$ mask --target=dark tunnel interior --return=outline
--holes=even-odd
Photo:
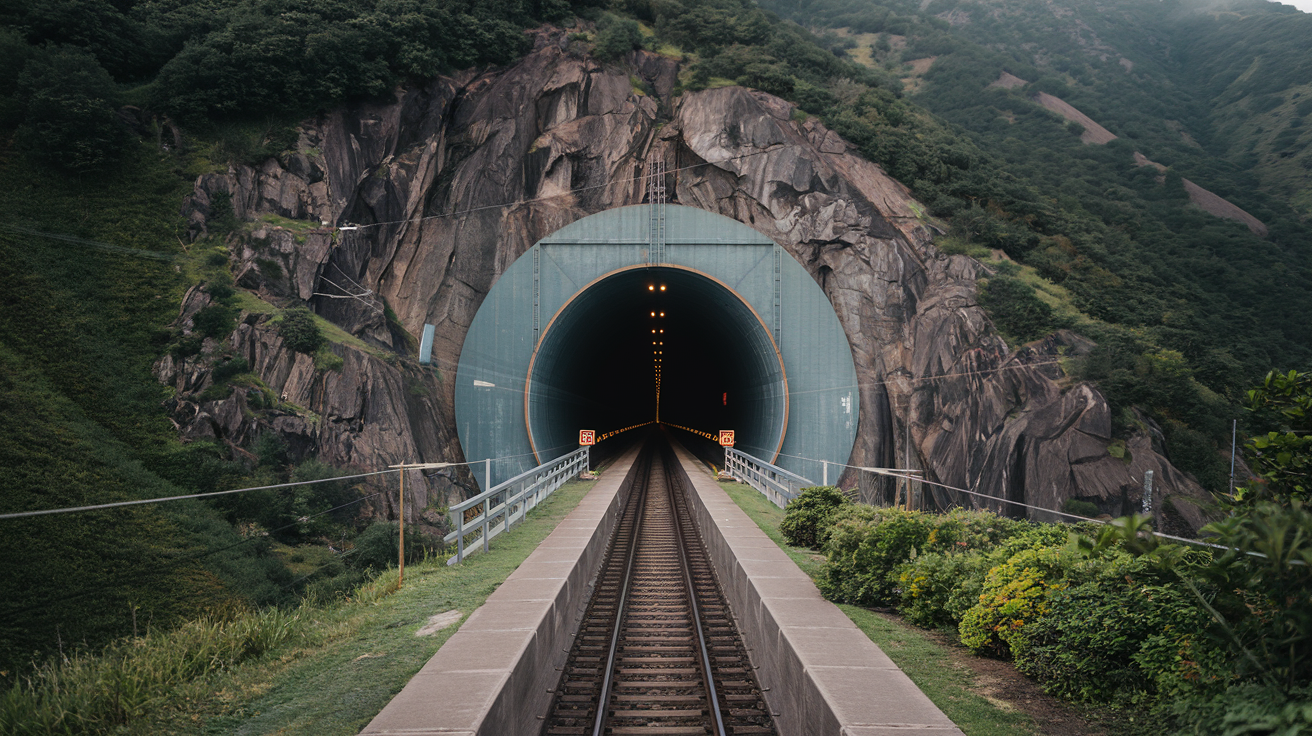
[[[664,423],[713,433],[721,429],[736,429],[739,448],[765,458],[774,458],[786,426],[787,403],[783,368],[769,333],[755,312],[729,288],[701,274],[681,268],[657,267],[627,270],[598,281],[563,307],[548,324],[529,373],[528,421],[534,446],[544,461],[552,448],[577,445],[577,429],[593,429],[600,435],[657,420]]]

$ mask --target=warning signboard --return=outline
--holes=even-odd
[[[579,445],[584,446],[590,446],[595,444],[595,430],[579,430]]]
[[[735,442],[735,430],[719,430],[719,445],[726,447],[733,447]]]

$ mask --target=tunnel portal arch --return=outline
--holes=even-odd
[[[464,341],[455,378],[457,430],[467,461],[493,457],[493,484],[576,448],[578,428],[605,432],[656,419],[658,387],[662,422],[710,431],[736,429],[739,448],[818,481],[821,461],[847,463],[855,439],[859,407],[856,372],[847,338],[829,301],[807,271],[776,243],[736,220],[690,207],[664,205],[663,228],[654,228],[652,207],[639,205],[608,210],[580,219],[536,243],[500,276],[479,308]]]

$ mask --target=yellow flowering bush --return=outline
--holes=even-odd
[[[1042,548],[1022,551],[988,572],[978,602],[966,612],[959,627],[961,642],[976,652],[1002,656],[1010,655],[1012,639],[1021,635],[1027,622],[1032,622],[1047,612],[1051,595],[1067,586],[1062,579],[1061,550],[1057,548]]]

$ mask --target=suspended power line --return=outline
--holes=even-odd
[[[138,249],[62,234],[45,232],[21,226],[5,223],[0,223],[0,231],[11,233],[45,238],[98,249],[103,251],[162,261],[172,261],[176,259],[176,255],[163,252]]]

